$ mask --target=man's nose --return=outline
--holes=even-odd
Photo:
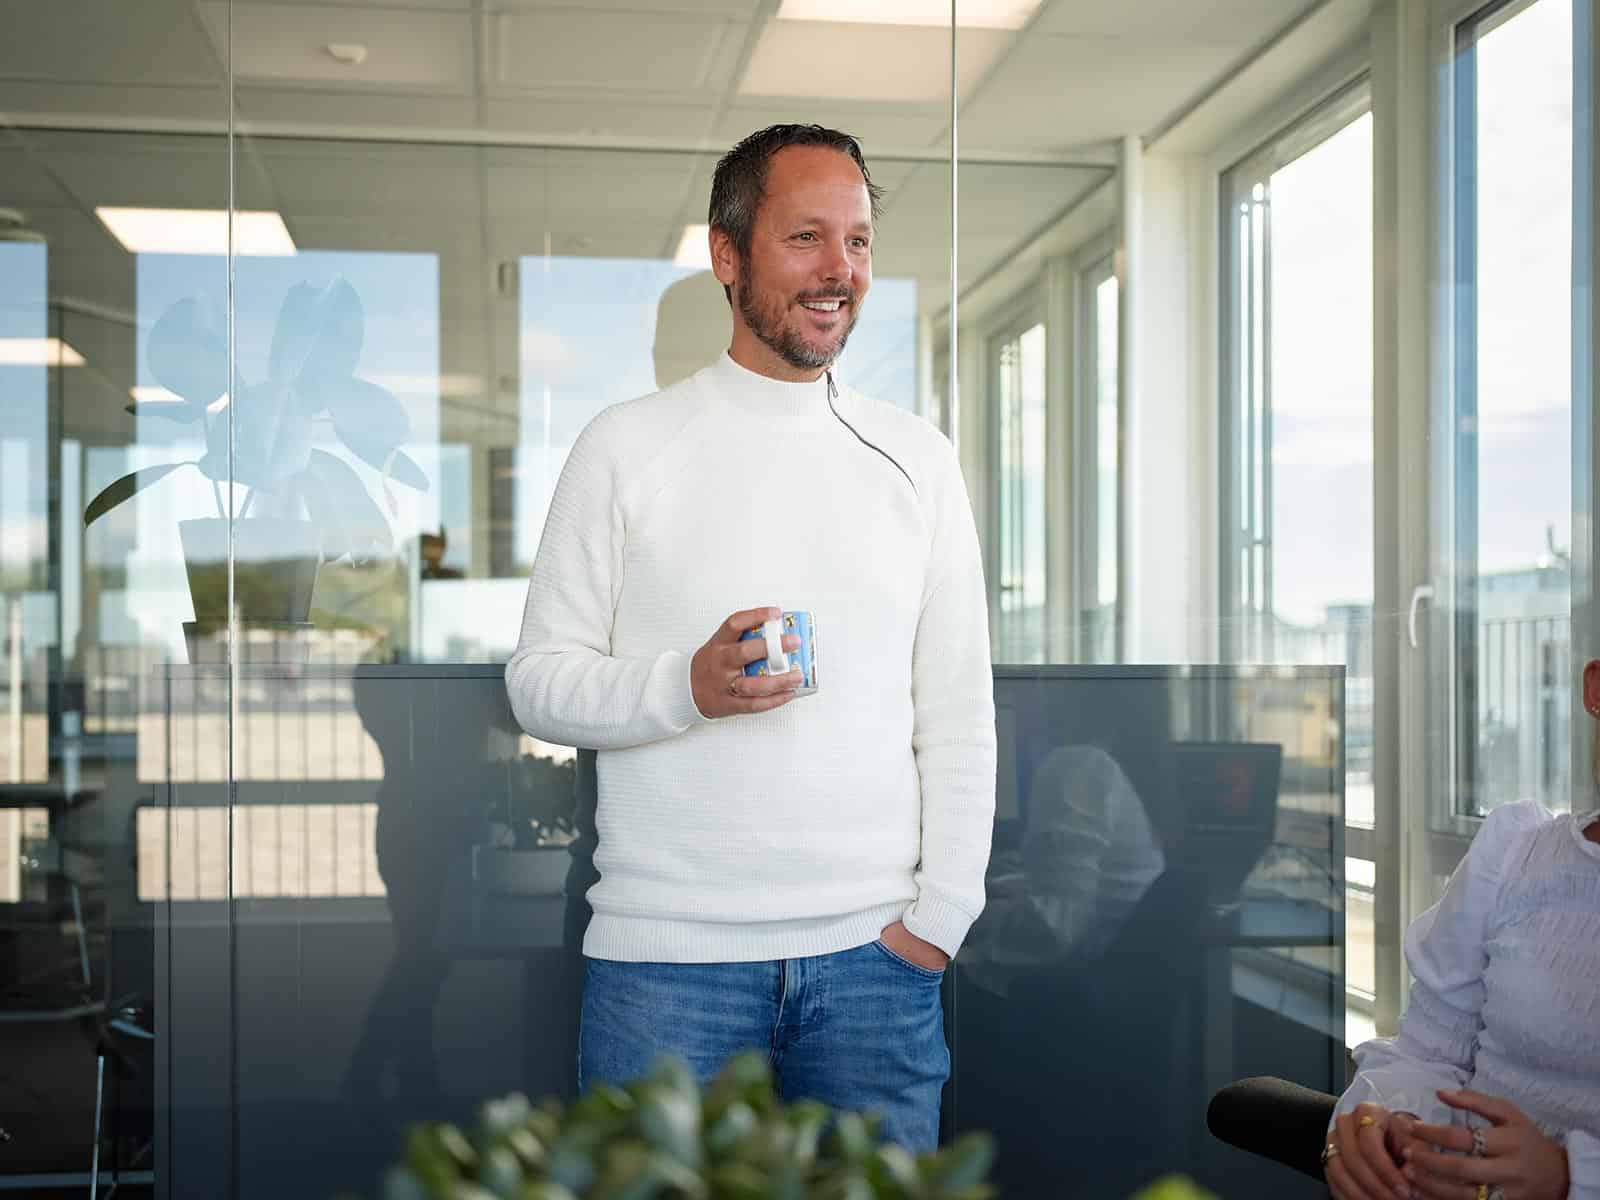
[[[845,244],[841,242],[830,245],[822,265],[823,279],[829,282],[850,282],[853,275],[853,268]]]

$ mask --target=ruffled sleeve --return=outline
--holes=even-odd
[[[1583,1130],[1572,1130],[1566,1136],[1565,1141],[1569,1170],[1569,1182],[1568,1200],[1600,1200],[1600,1136]]]

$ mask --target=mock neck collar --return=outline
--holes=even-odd
[[[727,351],[707,370],[728,404],[739,411],[760,418],[783,420],[817,420],[829,416],[828,375],[826,371],[814,381],[804,382],[781,381],[740,366]]]

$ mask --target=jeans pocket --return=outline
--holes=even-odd
[[[876,949],[893,963],[925,980],[932,981],[941,981],[945,973],[944,969],[936,970],[924,967],[905,958],[886,945],[880,938],[872,942]]]

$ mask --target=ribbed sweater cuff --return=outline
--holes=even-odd
[[[924,890],[901,918],[906,929],[919,938],[936,946],[953,959],[959,950],[975,918],[954,905]]]
[[[666,717],[672,727],[682,731],[706,722],[710,719],[700,712],[694,701],[691,680],[692,656],[677,652],[669,652],[662,656],[655,673],[658,684],[665,691],[662,700]]]

